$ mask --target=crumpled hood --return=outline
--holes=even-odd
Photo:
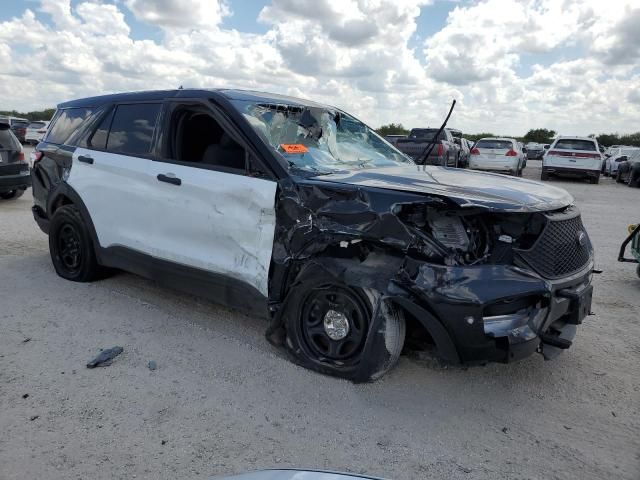
[[[528,212],[553,210],[565,207],[573,203],[573,198],[566,190],[539,182],[497,174],[442,167],[413,165],[405,166],[347,170],[332,174],[316,176],[312,180],[350,184],[362,186],[421,193],[446,197],[463,207],[472,207],[476,206],[504,211]]]

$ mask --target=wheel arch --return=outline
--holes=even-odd
[[[90,214],[85,204],[79,194],[67,183],[61,181],[50,194],[47,204],[47,217],[51,220],[56,210],[65,205],[74,205],[79,211],[83,221],[87,227],[92,240],[97,259],[100,263],[101,257],[101,250],[96,231]]]

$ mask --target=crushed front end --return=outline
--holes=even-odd
[[[422,240],[409,250],[398,278],[398,286],[411,295],[415,317],[423,310],[440,321],[445,328],[455,348],[444,349],[454,357],[447,360],[479,364],[488,361],[507,362],[523,358],[537,351],[549,359],[571,346],[577,327],[590,312],[592,292],[593,250],[577,209],[572,206],[549,212],[519,213],[485,213],[481,211],[440,211],[424,206],[414,204],[401,206],[398,217],[413,227]]]

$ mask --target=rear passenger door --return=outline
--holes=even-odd
[[[93,132],[89,134],[84,145],[76,148],[72,158],[73,165],[67,182],[81,197],[91,217],[101,247],[123,247],[150,254],[149,237],[155,219],[150,216],[148,210],[149,189],[156,188],[155,178],[150,177],[150,166],[156,128],[162,107],[161,103],[117,104],[105,114]]]

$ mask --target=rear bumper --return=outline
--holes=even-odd
[[[25,190],[31,186],[31,177],[29,172],[12,175],[0,175],[0,193],[2,193],[20,189]]]
[[[32,212],[34,219],[39,227],[43,233],[48,234],[49,232],[49,226],[50,222],[42,208],[36,205],[32,207]]]
[[[543,173],[555,175],[567,176],[583,178],[594,178],[599,177],[601,173],[600,169],[596,170],[579,168],[564,167],[548,166],[543,166],[542,169]]]

